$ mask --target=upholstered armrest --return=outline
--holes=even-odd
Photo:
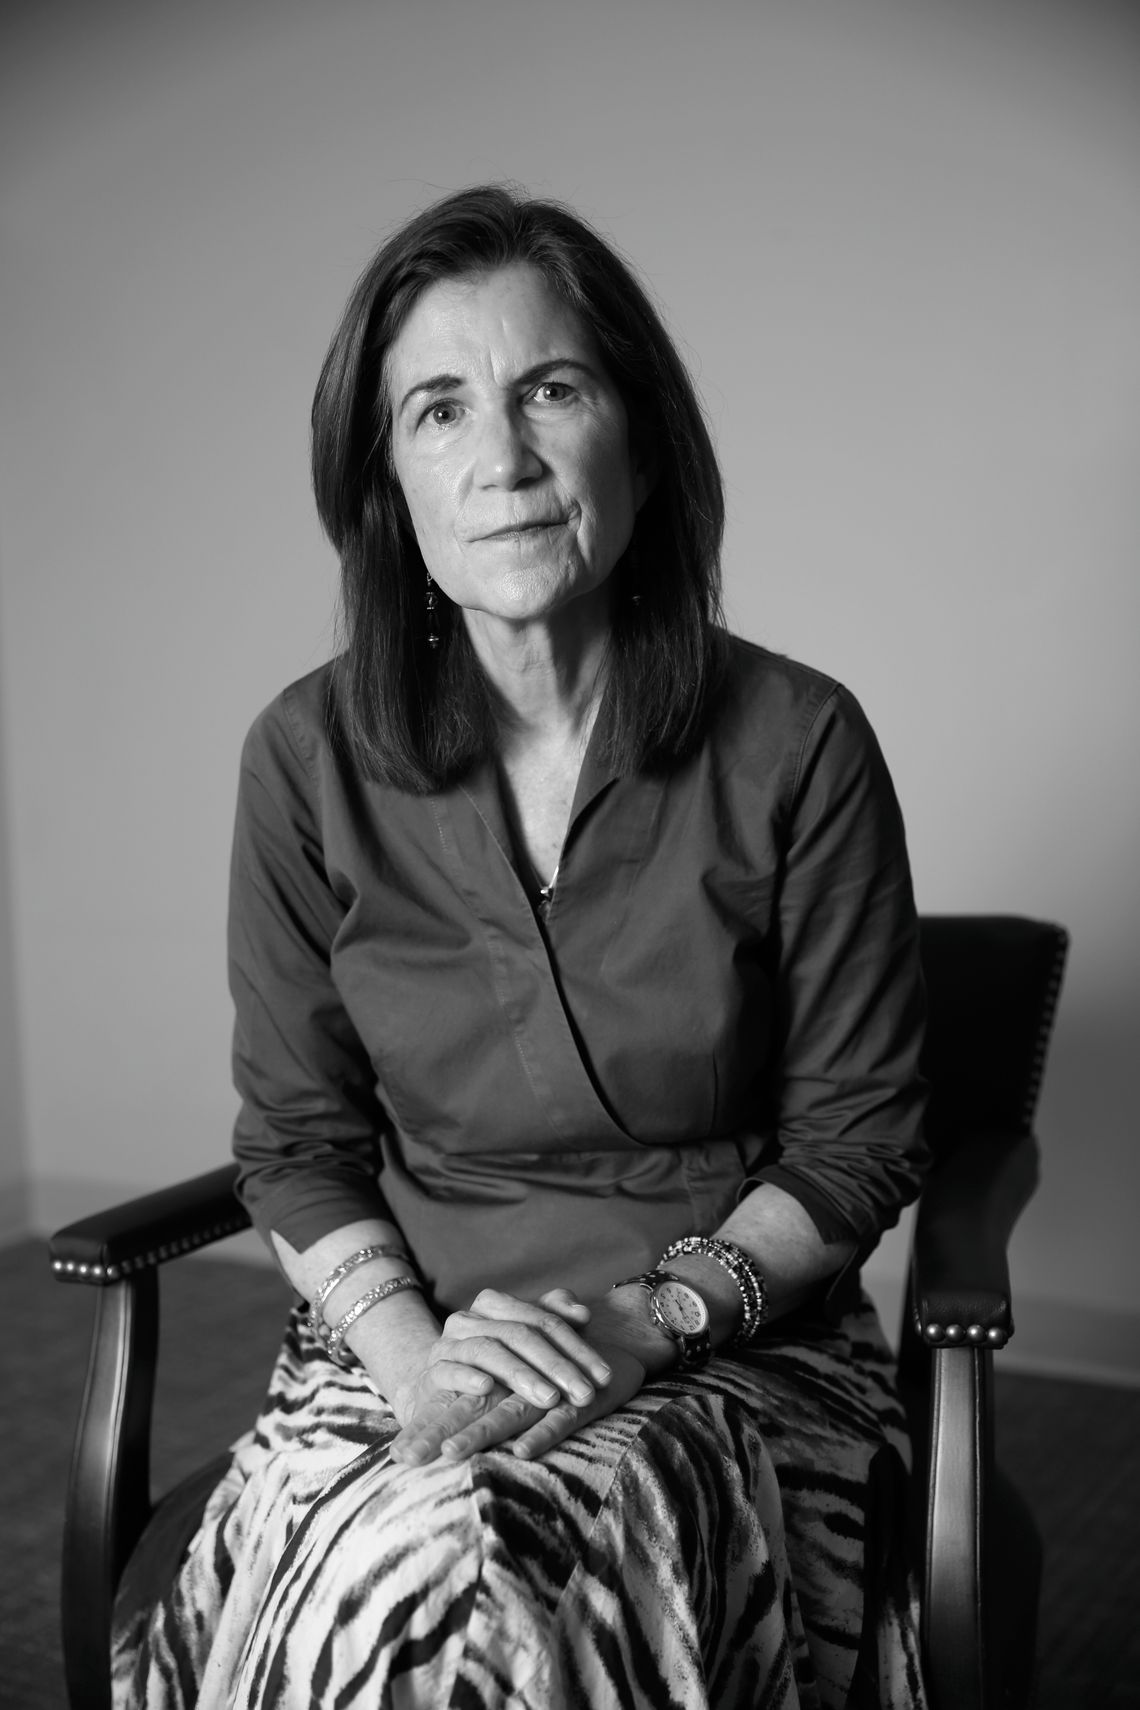
[[[925,1342],[935,1346],[965,1343],[1002,1347],[1013,1332],[1007,1252],[1009,1239],[1018,1217],[1038,1182],[1038,1147],[1033,1136],[989,1132],[967,1137],[936,1169],[923,1194],[914,1232],[913,1273],[913,1303],[916,1329]]]
[[[251,1220],[234,1195],[237,1167],[232,1163],[170,1187],[126,1202],[76,1222],[56,1232],[49,1243],[53,1270],[60,1280],[107,1286],[130,1274],[150,1268],[247,1228]]]

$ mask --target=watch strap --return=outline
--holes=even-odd
[[[664,1279],[672,1274],[660,1269],[656,1269],[628,1277],[616,1282],[611,1285],[611,1291],[620,1287],[638,1284],[650,1292]]]

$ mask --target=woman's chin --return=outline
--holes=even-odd
[[[489,621],[513,626],[558,623],[571,609],[576,624],[587,618],[604,628],[608,620],[609,601],[606,586],[609,577],[593,578],[554,573],[538,567],[532,569],[520,569],[500,578],[494,587],[464,606],[467,618],[477,623]]]

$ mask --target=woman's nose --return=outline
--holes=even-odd
[[[524,422],[510,410],[502,410],[485,417],[481,424],[477,455],[477,477],[481,485],[514,487],[541,474],[543,465],[526,434]]]

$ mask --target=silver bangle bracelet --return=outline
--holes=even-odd
[[[341,1346],[347,1332],[362,1315],[378,1302],[407,1289],[420,1289],[421,1285],[416,1276],[404,1275],[392,1279],[365,1292],[331,1330],[325,1341],[326,1352],[335,1363],[343,1367],[350,1363],[341,1357]]]
[[[359,1249],[335,1267],[325,1279],[312,1299],[308,1315],[308,1324],[314,1334],[324,1339],[325,1333],[322,1327],[323,1309],[326,1302],[336,1287],[355,1269],[371,1259],[379,1257],[395,1257],[408,1262],[408,1254],[401,1248],[390,1245],[371,1245]]]
[[[768,1312],[767,1289],[764,1277],[752,1259],[736,1244],[717,1237],[689,1236],[672,1243],[662,1255],[659,1264],[664,1265],[668,1260],[688,1255],[701,1255],[712,1259],[731,1275],[740,1292],[743,1306],[743,1319],[740,1329],[730,1340],[730,1347],[747,1347],[752,1343],[766,1320]]]

